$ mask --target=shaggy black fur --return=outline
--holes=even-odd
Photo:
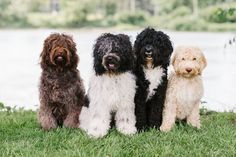
[[[132,71],[134,67],[134,55],[132,51],[132,45],[128,36],[123,34],[114,35],[114,34],[107,33],[102,35],[97,39],[95,46],[94,44],[93,58],[94,56],[94,68],[97,76],[106,73],[116,74],[128,71]]]
[[[140,130],[152,127],[159,129],[162,121],[162,114],[168,81],[167,78],[167,69],[169,62],[170,56],[173,50],[172,43],[167,35],[160,31],[156,31],[152,28],[146,28],[138,35],[134,44],[134,51],[137,57],[137,63],[135,69],[135,74],[137,78],[137,89],[135,99],[135,111],[137,123],[136,124],[137,129]],[[153,68],[159,66],[163,68],[165,75],[162,76],[162,83],[155,88],[155,94],[147,100],[149,90],[149,86],[150,82],[145,78],[145,74],[142,68],[147,66],[147,56],[146,52],[150,50],[152,52],[151,56],[153,60]]]

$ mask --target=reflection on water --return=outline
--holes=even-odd
[[[39,55],[42,49],[43,41],[51,32],[55,32],[55,30],[42,30],[0,30],[0,70],[1,74],[0,81],[0,101],[5,103],[7,105],[12,106],[23,107],[29,109],[37,109],[39,104],[38,95],[38,87],[40,72],[41,72],[39,64]],[[232,110],[236,111],[236,83],[234,82],[236,79],[236,46],[232,46],[224,50],[223,48],[228,39],[233,35],[229,33],[197,33],[175,32],[171,32],[167,31],[175,46],[185,44],[197,45],[203,49],[208,61],[208,66],[204,72],[205,97],[202,100],[208,102],[204,105],[206,108],[219,111]],[[80,30],[61,30],[58,32],[65,32],[73,35],[76,42],[78,51],[80,58],[79,68],[87,88],[89,74],[92,68],[92,63],[91,54],[93,45],[96,38],[105,31],[99,30],[84,31]],[[125,33],[131,36],[133,42],[139,31],[110,31],[113,33]]]

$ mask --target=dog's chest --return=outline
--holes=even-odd
[[[53,103],[54,102],[59,102],[63,104],[65,102],[70,102],[72,97],[73,99],[76,95],[75,96],[76,88],[76,83],[72,82],[69,83],[60,79],[48,79],[45,83],[44,81],[43,88],[44,90],[48,92],[46,93]]]
[[[161,67],[157,67],[153,69],[149,69],[143,68],[145,74],[145,78],[149,81],[150,84],[149,85],[148,91],[147,100],[151,98],[155,93],[155,89],[159,88],[158,87],[162,82],[162,77],[164,74],[165,76],[164,71]]]
[[[135,91],[136,88],[135,79],[134,75],[128,72],[126,72],[126,73],[118,75],[110,75],[112,76],[106,75],[97,76],[95,75],[93,76],[90,82],[90,86],[88,94],[91,101],[100,103],[104,102],[104,104],[108,104],[114,108],[116,108],[113,106],[121,105],[122,101],[127,99],[132,100],[134,99]]]
[[[203,94],[203,87],[201,79],[197,78],[195,79],[190,81],[182,80],[179,81],[177,89],[177,100],[180,108],[182,107],[186,109],[189,108],[191,109],[197,103],[199,103],[201,98],[202,98]]]

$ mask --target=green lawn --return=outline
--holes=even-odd
[[[137,134],[131,137],[123,136],[113,129],[104,139],[91,139],[83,132],[78,129],[72,129],[60,128],[56,130],[48,132],[42,131],[39,127],[36,120],[36,113],[32,111],[15,111],[11,112],[0,112],[0,157],[20,156],[29,157],[39,156],[56,157],[83,156],[87,157],[98,156],[110,157],[119,156],[123,157],[136,156],[144,157],[161,156],[181,156],[185,157],[202,156],[218,156],[220,157],[227,156],[231,157],[236,156],[236,113],[212,113],[204,112],[201,118],[202,120],[202,127],[199,131],[187,125],[181,124],[177,125],[170,133],[160,133],[159,131],[153,130]]]

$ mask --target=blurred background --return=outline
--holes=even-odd
[[[38,86],[41,70],[39,64],[39,58],[42,48],[44,39],[52,32],[63,32],[72,35],[77,45],[78,52],[80,59],[79,69],[84,80],[86,89],[88,85],[89,75],[92,68],[92,61],[91,52],[96,38],[102,33],[107,32],[129,34],[133,43],[138,33],[139,33],[146,27],[150,26],[163,31],[169,35],[172,41],[174,46],[186,44],[199,46],[203,51],[207,58],[208,62],[208,66],[204,72],[204,76],[205,94],[203,100],[203,106],[210,110],[223,111],[236,111],[236,69],[236,0],[133,0],[32,0],[0,0],[0,103],[2,105],[19,108],[32,109],[38,109],[39,104],[38,95]]]
[[[110,27],[133,28],[141,27],[149,25],[150,26],[174,30],[181,31],[236,31],[236,15],[234,11],[236,7],[236,0],[155,0],[76,0],[0,0],[0,27],[5,28],[39,28],[43,27],[60,28],[103,27]]]

